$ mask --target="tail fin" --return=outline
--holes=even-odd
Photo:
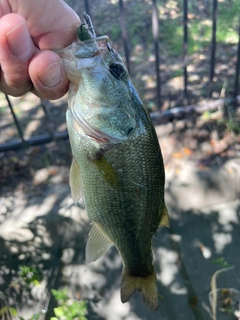
[[[121,299],[122,303],[123,303],[127,302],[130,298],[136,291],[140,291],[141,292],[143,301],[148,308],[154,311],[157,310],[158,306],[158,293],[156,283],[156,276],[155,271],[153,274],[146,277],[136,277],[128,275],[127,274],[123,272],[121,291]]]

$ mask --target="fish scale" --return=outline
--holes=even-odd
[[[73,162],[70,172],[70,184],[74,202],[78,201],[82,189],[88,215],[93,224],[86,248],[86,256],[87,262],[92,262],[99,258],[111,245],[115,245],[119,252],[123,261],[123,269],[121,293],[121,301],[126,303],[135,291],[140,291],[144,302],[150,309],[155,310],[158,304],[158,298],[151,246],[153,236],[160,225],[169,225],[168,216],[164,201],[164,187],[165,179],[163,161],[160,148],[156,134],[147,112],[131,82],[121,58],[111,47],[107,36],[97,37],[92,32],[92,26],[89,16],[85,15],[85,26],[81,26],[78,32],[80,40],[67,48],[59,51],[68,76],[71,81],[69,96],[69,107],[67,113],[67,122],[73,158]]]

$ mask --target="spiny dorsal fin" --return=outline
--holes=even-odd
[[[70,169],[69,178],[69,182],[71,190],[71,194],[74,202],[77,203],[80,198],[81,198],[82,194],[81,188],[80,169],[78,164],[74,158],[73,157],[72,163]]]
[[[165,226],[169,228],[170,228],[170,223],[168,213],[168,211],[165,204],[164,205],[161,216],[161,218],[160,222],[159,227]]]
[[[87,263],[89,263],[95,261],[99,258],[110,248],[112,244],[111,242],[97,225],[98,224],[94,223],[91,229],[89,234],[89,238],[86,247],[86,259]]]

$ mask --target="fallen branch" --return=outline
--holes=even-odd
[[[174,120],[179,120],[184,119],[187,115],[200,114],[204,113],[206,111],[212,111],[223,108],[227,105],[237,102],[237,104],[240,104],[240,95],[235,98],[237,99],[231,98],[220,99],[213,101],[212,100],[202,104],[192,105],[187,106],[183,107],[179,107],[163,111],[164,112],[152,112],[150,115],[154,125],[165,124]]]

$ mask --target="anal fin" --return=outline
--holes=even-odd
[[[160,227],[164,226],[170,228],[170,223],[169,218],[168,211],[166,207],[165,202],[161,213],[161,218],[159,226]]]
[[[91,229],[89,234],[89,238],[86,247],[86,262],[89,263],[94,261],[101,257],[107,250],[111,247],[112,243],[103,232],[96,223],[94,223]]]

